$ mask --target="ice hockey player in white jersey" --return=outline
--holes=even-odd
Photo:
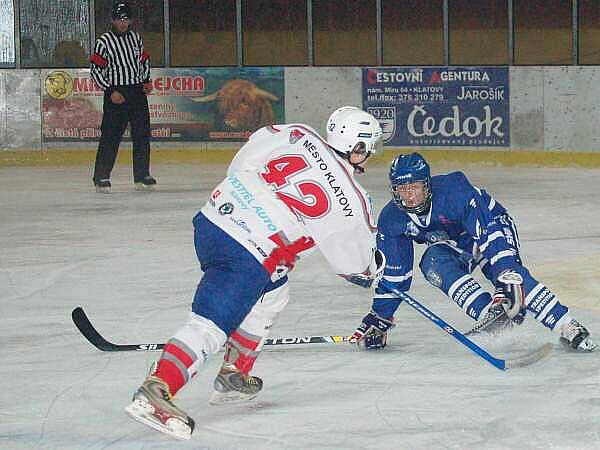
[[[314,129],[302,124],[268,126],[256,131],[239,151],[228,168],[226,178],[212,190],[208,201],[193,220],[196,252],[204,273],[198,285],[188,321],[169,339],[157,364],[135,394],[126,412],[136,420],[176,438],[189,439],[195,422],[173,403],[173,396],[194,376],[207,357],[226,345],[225,360],[214,382],[213,404],[242,401],[254,398],[262,388],[262,379],[249,374],[275,317],[288,303],[288,275],[300,258],[318,248],[335,273],[360,286],[369,287],[382,273],[385,262],[375,243],[375,226],[372,214],[370,197],[354,178],[380,144],[382,133],[379,123],[373,116],[355,107],[342,107],[333,112],[327,123],[327,140],[322,139]]]
[[[381,285],[389,283],[400,291],[408,291],[412,282],[414,254],[413,243],[428,245],[421,258],[419,266],[426,280],[445,294],[469,316],[477,321],[474,331],[501,331],[504,327],[522,323],[526,312],[548,328],[559,333],[561,342],[578,351],[592,351],[596,347],[587,329],[570,315],[568,307],[562,304],[551,290],[532,276],[521,260],[518,234],[514,222],[504,207],[484,190],[472,185],[462,171],[431,177],[429,164],[419,153],[398,155],[392,163],[389,174],[392,199],[380,213],[378,220],[377,246],[385,255],[387,261],[382,282],[378,283],[371,310],[363,319],[352,338],[363,348],[385,348],[388,330],[393,326],[393,316],[401,301]],[[470,275],[476,267],[480,267],[483,274],[495,287],[495,295],[491,295]]]

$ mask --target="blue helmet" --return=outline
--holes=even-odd
[[[420,153],[415,153],[409,154],[399,154],[393,161],[390,168],[389,176],[392,195],[395,202],[399,207],[410,213],[421,214],[428,212],[432,200],[430,166]],[[417,182],[424,182],[425,196],[424,201],[414,207],[408,207],[402,199],[396,189],[400,185],[411,184]]]

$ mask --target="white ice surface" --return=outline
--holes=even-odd
[[[212,383],[222,356],[214,355],[192,383],[178,394],[177,403],[197,421],[191,442],[174,441],[129,419],[122,411],[158,353],[101,353],[84,340],[70,321],[71,309],[82,304],[101,333],[118,343],[164,342],[186,317],[201,272],[194,256],[191,219],[205,201],[210,188],[224,175],[225,166],[154,166],[159,185],[158,193],[133,192],[129,167],[117,167],[113,174],[113,195],[94,193],[88,168],[0,168],[0,449],[443,449],[600,449],[600,353],[572,354],[559,347],[556,336],[529,317],[524,326],[496,339],[476,338],[477,343],[499,357],[518,354],[547,341],[556,344],[551,356],[534,366],[502,373],[405,305],[400,308],[389,348],[377,353],[358,352],[348,345],[317,345],[265,349],[253,371],[264,379],[265,388],[258,398],[244,406],[208,406]],[[519,227],[525,263],[600,340],[600,170],[573,169],[512,169],[488,167],[465,167],[473,182],[487,189],[512,212]],[[370,305],[370,292],[348,284],[330,273],[323,259],[317,254],[302,262],[291,278],[292,300],[275,325],[273,336],[350,334]],[[471,323],[457,307],[427,285],[416,267],[412,294],[447,321],[463,331]],[[386,168],[370,168],[361,183],[372,193],[377,211],[387,202]]]

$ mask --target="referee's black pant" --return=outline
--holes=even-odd
[[[110,175],[115,163],[119,146],[128,123],[131,127],[131,135],[133,147],[133,174],[134,182],[139,182],[145,177],[150,175],[149,171],[150,159],[150,121],[147,97],[143,90],[143,84],[127,86],[120,86],[104,91],[103,116],[101,127],[101,134],[95,164],[93,179],[95,184],[101,179],[110,179]],[[119,91],[126,100],[121,104],[114,104],[111,100],[110,95],[115,90]]]

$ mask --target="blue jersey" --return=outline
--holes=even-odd
[[[430,245],[429,249],[424,253],[420,266],[427,281],[440,289],[468,315],[477,321],[493,299],[469,274],[477,265],[488,280],[495,284],[499,274],[506,270],[514,270],[524,278],[523,285],[527,309],[536,319],[552,330],[568,318],[568,310],[548,288],[533,277],[522,264],[519,252],[519,240],[516,226],[504,207],[496,201],[484,190],[472,185],[461,171],[448,174],[431,177],[432,202],[428,214],[424,216],[409,214],[392,200],[385,207],[379,215],[378,223],[377,246],[386,256],[386,265],[383,277],[401,291],[408,291],[412,283],[415,243]],[[378,285],[373,301],[372,309],[381,317],[392,318],[401,300]]]
[[[505,208],[484,190],[473,186],[461,171],[443,175],[433,176],[431,180],[432,202],[428,215],[418,216],[408,213],[399,207],[392,199],[380,213],[378,223],[377,246],[386,256],[387,261],[384,277],[395,285],[398,290],[407,291],[410,287],[413,273],[414,253],[413,243],[431,244],[441,237],[455,242],[456,246],[470,256],[493,259],[503,250],[498,248],[490,232],[494,227],[489,227],[497,218],[506,214]],[[385,294],[378,289],[377,294]]]

